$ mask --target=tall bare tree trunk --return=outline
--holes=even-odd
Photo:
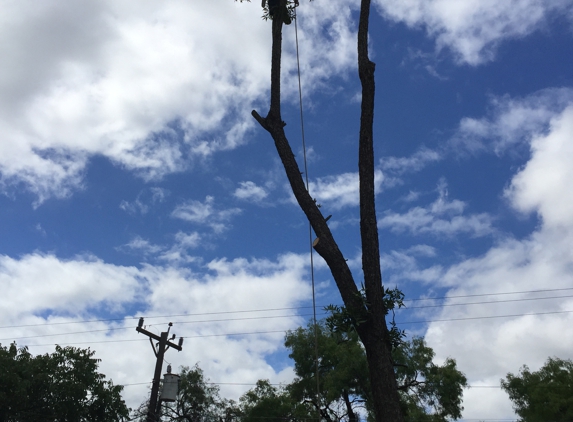
[[[310,223],[317,237],[312,246],[327,263],[339,290],[346,308],[357,322],[356,329],[365,348],[369,369],[373,406],[377,422],[401,422],[403,419],[391,355],[391,342],[385,319],[386,313],[380,266],[379,242],[375,207],[373,133],[374,99],[375,92],[374,75],[375,65],[368,58],[368,28],[370,0],[362,0],[358,36],[358,60],[359,74],[362,85],[362,98],[359,143],[360,211],[360,226],[362,245],[362,260],[366,301],[362,297],[357,287],[352,274],[322,214],[306,188],[293,153],[285,134],[280,107],[280,86],[282,42],[282,19],[273,19],[272,26],[271,104],[267,115],[264,119],[253,109],[252,114],[259,124],[271,134],[295,197]]]

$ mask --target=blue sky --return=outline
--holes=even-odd
[[[168,352],[166,359],[175,366],[200,364],[212,381],[220,383],[223,395],[235,398],[261,378],[283,383],[293,379],[292,367],[282,346],[284,331],[306,323],[311,305],[308,225],[292,198],[271,138],[251,119],[251,109],[267,112],[270,77],[270,23],[261,20],[260,4],[221,0],[177,1],[87,1],[70,4],[50,1],[1,1],[0,50],[4,58],[0,86],[0,286],[0,343],[27,345],[32,353],[48,352],[56,344],[92,347],[102,360],[102,370],[117,383],[127,384],[123,395],[132,407],[144,400],[155,360],[146,339],[135,332],[136,318],[144,315],[149,329],[159,333],[173,320],[176,335],[187,337],[182,353]],[[379,0],[373,3],[371,18],[371,59],[376,62],[375,150],[377,167],[377,208],[385,284],[401,288],[409,299],[447,298],[412,302],[396,318],[410,334],[425,335],[439,362],[451,355],[474,387],[464,393],[466,420],[514,418],[509,400],[498,387],[500,378],[526,364],[536,370],[550,355],[571,359],[573,304],[573,198],[568,182],[573,178],[573,5],[571,1]],[[360,281],[357,194],[357,144],[360,89],[356,68],[357,0],[300,2],[298,23],[306,141],[311,192],[321,204],[341,248]],[[283,113],[288,136],[302,168],[302,151],[293,27],[285,27],[283,71]],[[341,303],[337,290],[324,263],[315,258],[317,304]]]

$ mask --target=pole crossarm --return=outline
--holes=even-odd
[[[137,331],[148,336],[153,339],[157,341],[161,341],[161,337],[144,329],[139,327],[136,327],[136,331]],[[167,341],[166,345],[175,349],[179,351],[182,351],[182,347],[169,341]]]
[[[152,387],[152,390],[150,396],[148,409],[147,422],[156,422],[160,420],[160,405],[161,403],[158,397],[162,369],[165,352],[171,347],[179,351],[182,351],[183,338],[179,338],[179,344],[175,344],[168,340],[169,333],[172,323],[169,323],[169,329],[163,333],[162,331],[160,336],[150,332],[143,328],[144,318],[140,317],[136,331],[149,337],[156,358],[156,362]],[[153,340],[157,341],[157,347],[153,345]],[[171,338],[174,339],[175,335]]]

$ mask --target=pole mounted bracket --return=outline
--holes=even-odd
[[[136,327],[136,331],[143,334],[147,335],[150,339],[150,342],[152,338],[153,339],[157,341],[161,341],[161,337],[157,335],[148,331],[143,328],[139,327]],[[167,341],[167,345],[181,352],[182,348],[182,347],[177,344],[170,342],[172,341]],[[155,346],[154,349],[155,351]]]

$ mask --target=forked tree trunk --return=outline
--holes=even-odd
[[[358,323],[356,329],[366,350],[372,393],[372,404],[377,422],[402,422],[403,418],[391,356],[391,342],[385,319],[386,311],[383,299],[384,294],[381,276],[378,232],[375,207],[373,135],[374,96],[375,92],[374,77],[375,65],[368,58],[368,28],[370,0],[362,0],[358,36],[358,60],[359,74],[362,85],[362,98],[359,143],[360,213],[360,226],[362,245],[362,261],[366,301],[362,298],[349,267],[316,203],[307,190],[297,163],[284,131],[284,123],[281,117],[280,103],[281,93],[280,86],[282,42],[282,22],[279,18],[272,21],[271,105],[267,115],[264,119],[254,109],[252,114],[259,124],[271,134],[297,202],[309,221],[317,237],[312,246],[327,263],[339,290],[346,308]]]

